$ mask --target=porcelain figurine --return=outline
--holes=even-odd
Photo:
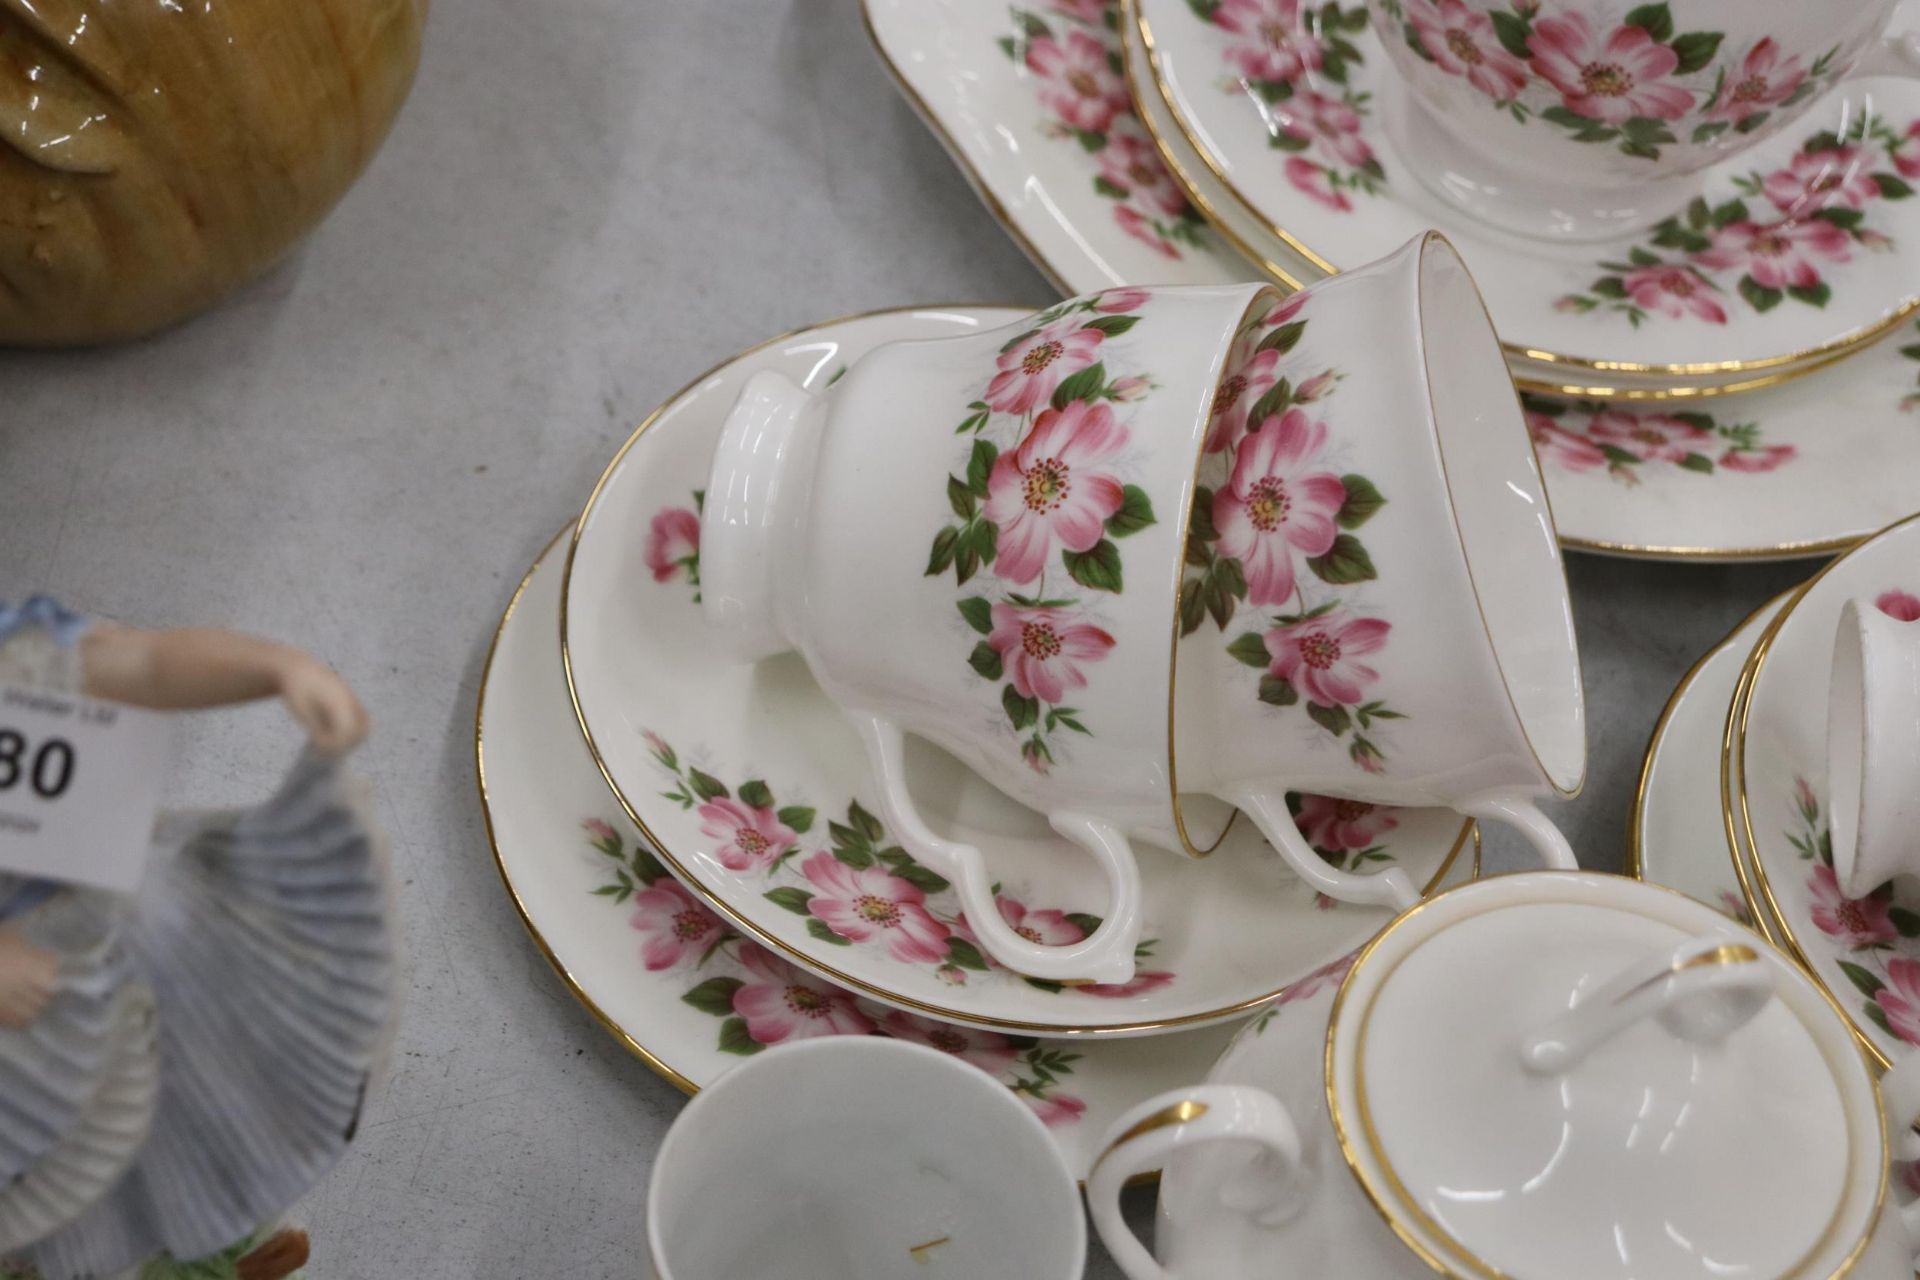
[[[0,231],[0,345],[59,346],[121,340],[145,334],[199,313],[282,258],[338,201],[375,153],[408,93],[418,60],[427,0],[311,0],[181,5],[170,0],[9,0],[0,11]]]
[[[138,892],[127,895],[0,872],[0,1253],[46,1280],[106,1276],[149,1259],[195,1259],[233,1249],[252,1255],[251,1238],[312,1186],[351,1139],[389,1022],[393,967],[383,843],[343,762],[369,731],[367,717],[348,685],[316,659],[289,647],[207,628],[147,632],[82,616],[41,595],[17,607],[0,606],[0,682],[165,711],[209,708],[272,697],[282,700],[309,741],[272,797],[252,809],[161,815]],[[248,1274],[262,1279],[282,1274],[294,1250],[276,1245]]]

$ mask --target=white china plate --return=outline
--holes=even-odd
[[[1003,1079],[1045,1120],[1078,1176],[1084,1177],[1100,1136],[1113,1119],[1148,1096],[1201,1077],[1231,1034],[1231,1023],[1127,1042],[1030,1040],[947,1026],[898,1012],[830,987],[706,917],[707,930],[678,947],[661,924],[678,912],[692,923],[701,909],[644,853],[644,842],[613,801],[577,733],[556,648],[564,559],[558,538],[524,579],[499,627],[487,664],[477,718],[476,757],[489,835],[501,877],[537,947],[592,1015],[656,1072],[689,1093],[705,1086],[743,1057],[778,1042],[817,1034],[888,1033],[916,1039],[959,1053]]]
[[[1790,598],[1756,641],[1729,714],[1723,748],[1728,821],[1738,843],[1734,864],[1747,875],[1746,896],[1757,919],[1823,983],[1848,1015],[1872,1055],[1884,1065],[1920,1044],[1920,895],[1909,881],[1886,887],[1857,902],[1841,897],[1828,861],[1825,736],[1831,657],[1840,609],[1852,597],[1900,612],[1920,612],[1920,517],[1909,517],[1834,561]]]
[[[1745,266],[1711,267],[1677,244],[1689,234],[1712,235],[1714,226],[1680,227],[1658,242],[1650,232],[1600,244],[1556,245],[1493,232],[1430,193],[1405,164],[1381,123],[1400,87],[1360,4],[1339,6],[1361,25],[1342,34],[1357,55],[1342,62],[1343,85],[1314,73],[1312,89],[1358,106],[1336,109],[1350,128],[1331,129],[1299,150],[1277,150],[1272,140],[1300,112],[1307,85],[1291,100],[1267,107],[1231,70],[1232,34],[1181,0],[1134,0],[1133,12],[1151,51],[1153,75],[1172,114],[1222,187],[1277,240],[1326,271],[1369,263],[1431,227],[1446,234],[1470,265],[1510,351],[1554,368],[1575,383],[1604,384],[1611,373],[1724,374],[1729,381],[1854,347],[1891,327],[1920,303],[1920,201],[1906,194],[1861,196],[1861,218],[1851,232],[1833,228],[1816,265],[1819,284],[1800,294],[1741,287]],[[1706,172],[1702,189],[1707,208],[1756,201],[1750,221],[1763,222],[1772,212],[1764,194],[1744,194],[1738,185],[1781,168],[1812,138],[1863,122],[1887,127],[1861,141],[1862,173],[1888,173],[1887,193],[1905,188],[1887,151],[1920,112],[1920,88],[1894,78],[1850,81],[1813,106],[1792,129]],[[1630,290],[1595,282],[1636,283],[1633,272],[1663,264],[1691,265],[1708,284],[1691,307],[1640,304]]]
[[[749,936],[823,977],[895,1007],[961,1024],[1036,1035],[1141,1034],[1229,1018],[1275,995],[1295,979],[1369,938],[1389,918],[1385,910],[1318,900],[1244,823],[1209,857],[1193,862],[1152,849],[1141,856],[1146,925],[1136,978],[1124,987],[1038,984],[984,963],[959,922],[953,893],[896,847],[874,818],[876,786],[854,733],[793,654],[748,667],[715,655],[681,548],[649,543],[692,516],[723,421],[743,380],[767,368],[817,388],[881,341],[947,335],[1002,324],[1020,313],[1003,309],[956,308],[875,314],[831,323],[762,345],[710,373],[647,419],[608,468],[579,522],[562,601],[563,650],[580,723],[610,785],[676,876]],[[1104,910],[1104,884],[1092,861],[1053,834],[1039,815],[1015,803],[938,750],[916,741],[908,762],[920,808],[951,837],[981,846],[1003,890],[1043,935],[1092,926],[1071,916]],[[1425,885],[1468,843],[1472,825],[1443,810],[1383,810],[1360,819],[1378,831],[1370,861],[1395,858]],[[860,940],[843,940],[821,918],[842,898],[879,922]],[[768,841],[791,852],[776,859],[741,856]]]

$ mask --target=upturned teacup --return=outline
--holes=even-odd
[[[1850,899],[1864,899],[1896,876],[1920,876],[1920,752],[1920,603],[1904,593],[1890,591],[1880,600],[1848,600],[1843,607],[1836,634],[1829,690],[1827,748],[1831,811],[1829,831],[1833,867],[1841,893]]]

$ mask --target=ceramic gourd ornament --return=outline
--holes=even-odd
[[[61,346],[131,339],[195,315],[274,264],[335,205],[375,153],[409,91],[418,60],[427,0],[271,0],[186,5],[160,0],[0,0],[0,345]]]
[[[309,741],[271,798],[249,809],[160,815],[134,894],[0,871],[0,1274],[69,1280],[115,1275],[137,1264],[162,1277],[177,1260],[253,1258],[244,1275],[273,1280],[305,1258],[299,1233],[260,1233],[327,1172],[351,1138],[386,1037],[392,1005],[393,957],[384,844],[344,759],[367,733],[366,715],[347,684],[313,657],[281,645],[208,628],[149,632],[89,619],[40,595],[15,608],[0,602],[0,687],[55,698],[79,697],[166,713],[278,697],[305,731]]]

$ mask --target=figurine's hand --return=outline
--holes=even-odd
[[[59,966],[57,954],[32,944],[15,929],[0,927],[0,1027],[17,1029],[27,1026],[37,1019],[56,990]]]
[[[280,693],[293,717],[308,731],[313,747],[326,754],[339,754],[358,746],[367,736],[370,726],[369,717],[351,689],[337,673],[305,654],[290,650],[279,676]]]

